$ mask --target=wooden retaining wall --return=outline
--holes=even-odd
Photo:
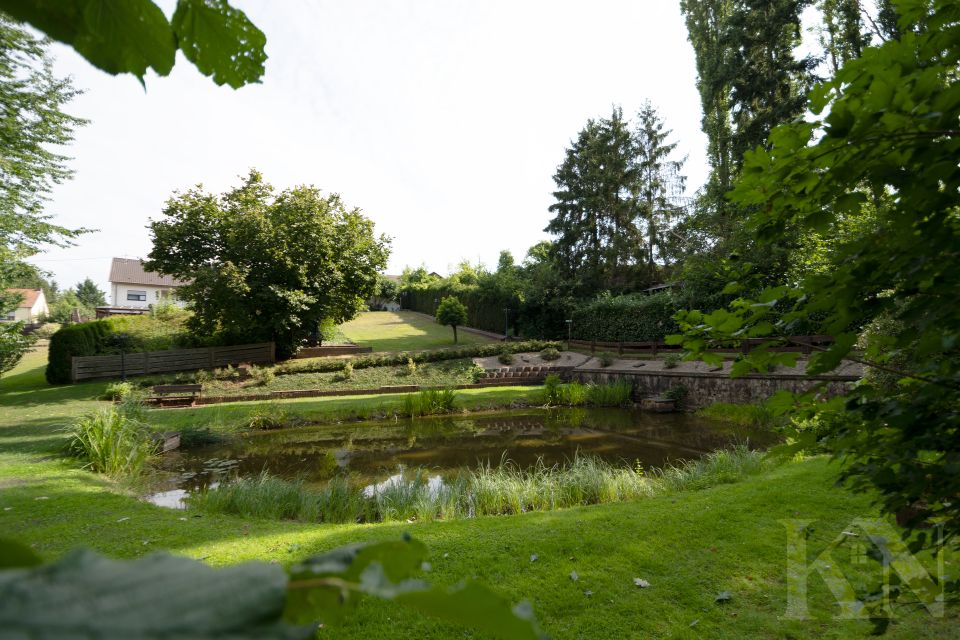
[[[102,378],[117,378],[123,375],[132,376],[216,368],[244,363],[273,363],[276,359],[274,342],[256,344],[144,352],[119,355],[72,357],[71,378],[73,382],[84,380]]]

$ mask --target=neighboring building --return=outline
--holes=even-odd
[[[113,258],[110,273],[112,309],[121,313],[125,310],[144,310],[163,299],[181,304],[176,295],[177,288],[189,283],[175,279],[171,276],[163,276],[157,273],[146,271],[143,266],[143,262],[139,259]]]
[[[28,289],[12,288],[5,291],[20,294],[23,299],[15,310],[3,316],[0,320],[18,322],[24,322],[27,324],[36,324],[49,314],[49,308],[43,291],[39,289]]]

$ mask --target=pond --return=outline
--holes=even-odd
[[[521,467],[531,467],[540,460],[549,466],[571,460],[579,453],[634,467],[638,463],[647,468],[695,458],[736,443],[746,442],[762,448],[774,442],[774,433],[746,429],[683,413],[656,414],[635,409],[530,409],[492,413],[330,425],[314,425],[270,431],[245,432],[227,442],[164,454],[162,465],[164,480],[149,500],[162,506],[183,507],[182,499],[190,492],[215,485],[223,479],[267,473],[288,479],[301,478],[308,484],[320,485],[336,474],[347,473],[371,485],[386,480],[400,469],[423,468],[439,476],[482,464],[496,465],[505,459]]]

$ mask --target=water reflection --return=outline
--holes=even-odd
[[[696,458],[710,451],[744,441],[763,447],[774,441],[771,433],[736,428],[687,414],[654,414],[631,409],[575,409],[537,409],[476,415],[300,427],[273,431],[249,432],[228,443],[165,454],[163,464],[169,478],[154,501],[165,506],[180,506],[188,492],[234,477],[255,475],[265,471],[284,478],[303,478],[307,483],[320,484],[337,474],[347,473],[372,486],[396,481],[397,469],[424,468],[439,478],[459,468],[498,463],[505,457],[521,467],[533,466],[539,459],[549,466],[571,460],[578,452],[629,465],[660,466],[671,461]]]

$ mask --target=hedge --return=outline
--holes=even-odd
[[[51,384],[63,384],[71,382],[72,357],[77,356],[90,356],[100,354],[112,332],[108,323],[102,320],[68,325],[61,328],[50,337],[48,363],[45,374],[47,381]]]
[[[679,328],[672,317],[683,305],[672,293],[660,293],[653,295],[631,295],[603,298],[581,307],[573,312],[572,335],[573,339],[618,342],[634,342],[663,341],[666,335],[679,332]]]
[[[62,327],[50,337],[48,364],[45,377],[52,384],[62,384],[71,382],[71,365],[73,356],[92,356],[120,353],[115,337],[122,334],[128,339],[123,350],[130,352],[157,351],[180,347],[201,346],[200,341],[191,337],[182,327],[182,322],[170,322],[144,315],[140,316],[117,316],[100,320],[69,325]]]
[[[291,360],[277,365],[275,371],[278,375],[308,373],[319,373],[341,371],[348,362],[355,369],[404,365],[411,359],[416,363],[421,363],[498,355],[505,352],[516,353],[540,351],[549,347],[562,349],[563,345],[558,342],[535,340],[517,342],[491,343],[449,349],[426,351],[390,353],[364,355],[351,358],[326,358]]]

